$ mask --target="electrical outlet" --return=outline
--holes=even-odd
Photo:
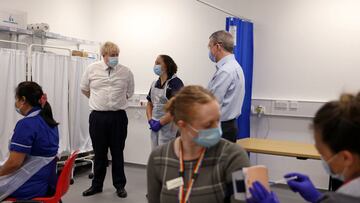
[[[257,114],[258,117],[260,117],[265,114],[265,107],[261,105],[257,105],[254,110],[255,114]]]

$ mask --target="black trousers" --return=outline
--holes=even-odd
[[[108,148],[110,148],[112,159],[112,178],[114,187],[118,189],[125,187],[126,181],[126,177],[124,171],[124,161],[123,152],[127,135],[128,118],[126,113],[123,109],[118,111],[92,111],[89,118],[89,130],[95,156],[94,159],[94,177],[92,181],[92,186],[96,188],[102,188],[103,184],[106,174],[106,169],[108,164],[108,160],[107,156],[108,152]]]
[[[223,121],[221,122],[221,126],[223,133],[222,137],[225,139],[235,143],[237,139],[238,128],[236,119],[231,119],[233,120]]]

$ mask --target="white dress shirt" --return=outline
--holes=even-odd
[[[240,114],[241,116],[241,111],[245,94],[245,80],[243,71],[241,67],[232,53],[217,62],[216,67],[217,70],[208,85],[208,89],[216,96],[221,107],[221,121],[227,121],[232,119],[236,119]]]
[[[89,65],[85,71],[82,77],[81,84],[81,90],[86,92],[90,92],[89,105],[91,110],[102,111],[112,111],[123,110],[128,107],[128,100],[134,93],[134,78],[132,73],[130,69],[120,64],[116,65],[114,68],[110,68],[106,65],[104,61],[99,61]]]

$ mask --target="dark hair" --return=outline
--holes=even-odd
[[[50,104],[46,102],[43,108],[41,106],[39,102],[40,98],[44,95],[42,88],[37,83],[28,81],[23,82],[19,83],[15,91],[16,92],[16,96],[19,100],[20,99],[25,96],[25,101],[29,104],[34,107],[39,107],[43,109],[40,111],[40,115],[50,127],[54,127],[58,125],[58,123],[54,120]]]
[[[170,56],[166,55],[160,55],[160,56],[163,60],[166,65],[167,73],[168,77],[170,78],[177,72],[177,68],[178,68],[176,64],[172,58]]]
[[[313,120],[313,126],[315,131],[319,133],[323,142],[327,144],[334,153],[344,150],[348,150],[359,155],[360,155],[360,91],[356,96],[349,94],[342,94],[338,101],[332,101],[325,104],[318,110]]]

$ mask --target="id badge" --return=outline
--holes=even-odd
[[[170,190],[180,187],[184,185],[184,182],[182,177],[178,177],[178,178],[173,179],[166,182],[167,189]]]

